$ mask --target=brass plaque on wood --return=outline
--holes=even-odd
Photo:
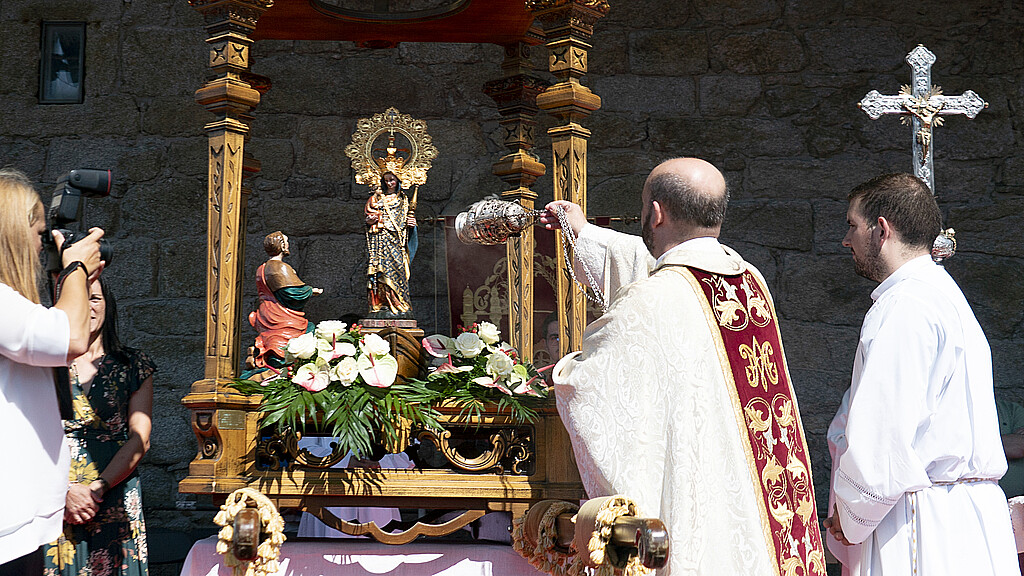
[[[221,430],[243,430],[245,422],[245,412],[237,410],[220,410],[218,413],[218,428]]]

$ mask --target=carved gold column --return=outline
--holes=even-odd
[[[586,210],[587,192],[586,176],[587,147],[590,131],[579,124],[600,107],[601,99],[579,81],[586,74],[588,51],[591,47],[587,41],[592,36],[594,23],[606,14],[609,8],[608,0],[527,0],[527,5],[544,28],[549,54],[548,69],[559,81],[538,96],[536,104],[562,122],[547,131],[551,138],[553,154],[554,198],[572,201]],[[561,354],[580,349],[586,318],[586,303],[584,294],[573,282],[563,257],[558,257],[556,296],[558,301],[561,344]],[[556,242],[556,254],[563,254],[562,235],[558,234]]]
[[[235,377],[239,364],[242,271],[248,189],[244,185],[244,179],[259,170],[259,163],[245,155],[245,142],[249,134],[250,114],[260,100],[260,89],[265,90],[269,85],[249,72],[252,41],[250,37],[260,16],[273,4],[273,0],[189,0],[189,4],[204,16],[208,35],[210,79],[195,93],[195,100],[216,116],[205,128],[208,138],[208,210],[207,303],[204,379],[193,383],[190,393],[181,401],[192,411],[192,426],[199,443],[199,453],[190,465],[189,476],[178,486],[182,492],[221,492],[244,486],[244,454],[252,448],[246,445],[246,427],[254,427],[259,413],[249,411],[258,403],[227,388],[225,384]]]
[[[530,153],[534,143],[535,118],[538,112],[536,97],[548,84],[535,75],[530,60],[530,46],[524,42],[505,46],[505,58],[502,66],[505,77],[484,84],[484,92],[495,100],[502,118],[499,122],[503,131],[504,144],[511,151],[494,164],[493,172],[511,187],[502,193],[502,199],[518,202],[526,209],[532,210],[537,196],[529,187],[546,172],[544,165]],[[533,291],[535,242],[532,228],[528,228],[518,237],[509,238],[507,245],[510,342],[528,362],[533,357]]]

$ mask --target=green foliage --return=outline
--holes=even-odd
[[[468,358],[456,351],[447,353],[447,362],[424,379],[395,380],[397,361],[380,347],[386,347],[377,335],[363,335],[356,326],[346,331],[340,322],[328,321],[317,326],[316,332],[292,339],[285,349],[288,366],[273,378],[260,382],[239,379],[230,385],[242,395],[262,394],[260,426],[291,430],[301,433],[324,433],[336,438],[340,449],[365,458],[372,453],[374,444],[397,447],[403,420],[413,427],[442,431],[439,408],[444,405],[457,407],[461,422],[481,424],[485,407],[495,405],[499,414],[507,414],[517,424],[535,421],[546,390],[537,384],[538,374],[531,365],[518,362],[517,355],[508,345],[479,347],[480,353]],[[353,377],[354,372],[338,373],[346,361],[359,368],[359,376]],[[491,357],[503,360],[502,368],[487,368]],[[483,329],[498,333],[495,326],[482,322]],[[478,326],[474,325],[466,338],[475,339]],[[454,346],[452,339],[436,336],[444,340],[443,346]],[[438,349],[433,345],[430,352],[438,356]],[[386,376],[380,376],[385,368],[390,369]]]

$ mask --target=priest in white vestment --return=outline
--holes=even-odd
[[[641,515],[661,518],[670,532],[670,562],[659,574],[695,574],[778,575],[781,565],[800,567],[799,574],[824,574],[824,554],[818,529],[808,465],[801,474],[799,507],[791,483],[778,490],[792,506],[777,503],[775,512],[791,522],[787,529],[770,532],[759,473],[753,469],[750,446],[727,364],[723,369],[720,337],[708,324],[713,314],[703,294],[681,271],[692,269],[711,278],[744,277],[763,288],[764,280],[750,264],[717,240],[728,199],[724,178],[712,165],[697,159],[673,159],[658,166],[649,177],[643,191],[643,239],[587,224],[580,207],[564,201],[551,203],[542,221],[550,228],[559,227],[552,211],[562,207],[577,237],[577,266],[588,266],[598,288],[613,296],[608,311],[587,328],[581,351],[571,353],[556,364],[553,376],[558,410],[569,433],[583,482],[589,497],[622,494],[637,502]],[[770,428],[765,440],[769,445],[790,446],[807,457],[797,413],[794,424],[773,438]],[[790,459],[792,471],[801,468]]]
[[[941,227],[941,214],[926,183],[908,174],[889,174],[864,183],[850,192],[847,218],[850,228],[842,244],[852,250],[856,273],[881,283],[870,295],[874,301],[863,322],[850,387],[827,433],[833,460],[831,509],[829,547],[844,565],[844,574],[858,576],[901,575],[1020,575],[1005,495],[996,482],[1008,469],[1001,446],[993,392],[991,356],[987,340],[960,288],[944,269],[930,259],[930,247]]]

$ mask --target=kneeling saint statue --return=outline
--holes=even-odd
[[[302,282],[293,268],[282,260],[289,252],[288,237],[278,230],[265,236],[264,247],[269,257],[267,261],[258,267],[256,274],[259,302],[258,309],[249,315],[249,322],[259,333],[256,339],[253,352],[253,363],[256,368],[281,368],[284,364],[284,348],[288,341],[310,330],[314,326],[306,319],[303,309],[311,295],[322,294],[323,289],[311,287]]]

